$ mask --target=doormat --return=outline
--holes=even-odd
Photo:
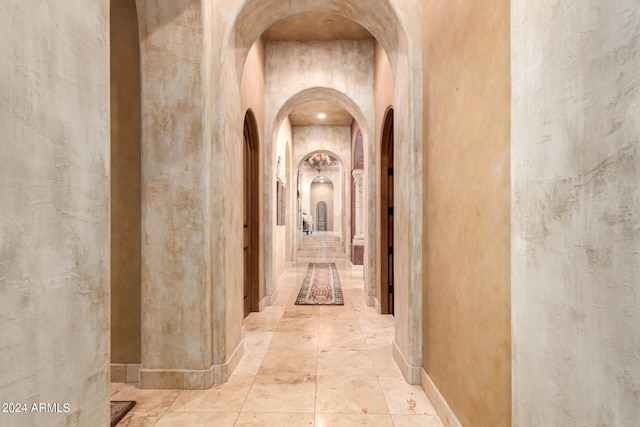
[[[335,263],[309,263],[308,272],[296,301],[295,305],[344,305],[342,291],[340,285],[340,281]]]
[[[110,403],[111,427],[116,426],[121,419],[135,406],[136,402],[134,401],[111,401]]]

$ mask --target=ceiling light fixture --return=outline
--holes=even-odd
[[[328,154],[324,153],[316,153],[309,157],[308,162],[311,167],[317,170],[319,174],[322,169],[326,168],[331,164],[332,160]]]
[[[322,119],[326,118],[326,114],[322,113],[321,113],[316,116],[320,119]]]

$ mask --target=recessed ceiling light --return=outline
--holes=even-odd
[[[322,113],[321,113],[316,116],[320,119],[322,119],[326,118],[326,114]]]

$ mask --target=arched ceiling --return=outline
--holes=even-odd
[[[306,126],[319,125],[342,126],[350,126],[353,119],[352,115],[343,108],[337,104],[327,100],[313,100],[295,107],[293,111],[288,115],[292,126]],[[316,116],[320,113],[324,113],[326,116],[323,120]]]
[[[267,41],[285,41],[289,40],[304,41],[320,40],[324,41],[331,40],[360,40],[373,39],[372,35],[363,27],[354,21],[337,13],[328,11],[314,11],[295,14],[287,17],[270,26],[262,35],[263,39]],[[340,126],[351,126],[353,116],[338,104],[329,100],[320,100],[313,100],[297,106],[289,115],[292,126],[310,126],[317,125]],[[316,116],[321,113],[327,116],[321,119]]]
[[[361,129],[366,129],[368,125],[366,119],[358,106],[348,97],[344,94],[331,88],[316,87],[307,89],[293,96],[281,107],[274,120],[274,132],[276,132],[286,117],[290,117],[298,111],[302,111],[324,105],[328,108],[333,108],[339,112],[343,112],[351,119],[355,119],[358,123]],[[333,124],[325,118],[322,124],[327,125],[341,126],[347,121],[334,121],[338,124]],[[328,119],[330,113],[326,113]]]
[[[321,40],[333,40],[346,39],[350,40],[373,39],[373,36],[363,27],[354,21],[347,18],[340,14],[328,11],[314,11],[301,13],[289,16],[277,22],[267,29],[263,34],[264,40],[296,40],[300,41]]]

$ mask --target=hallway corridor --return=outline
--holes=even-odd
[[[134,400],[138,403],[117,426],[155,427],[206,426],[226,427],[237,426],[296,426],[334,427],[338,426],[429,427],[443,425],[420,386],[413,386],[406,383],[392,357],[393,317],[378,315],[374,309],[365,305],[362,298],[362,272],[354,272],[343,260],[337,264],[345,302],[345,306],[295,306],[295,300],[308,269],[306,264],[287,270],[280,283],[276,304],[259,313],[252,313],[244,320],[245,347],[244,356],[227,383],[201,391],[139,390],[134,384],[111,383],[111,400]]]

